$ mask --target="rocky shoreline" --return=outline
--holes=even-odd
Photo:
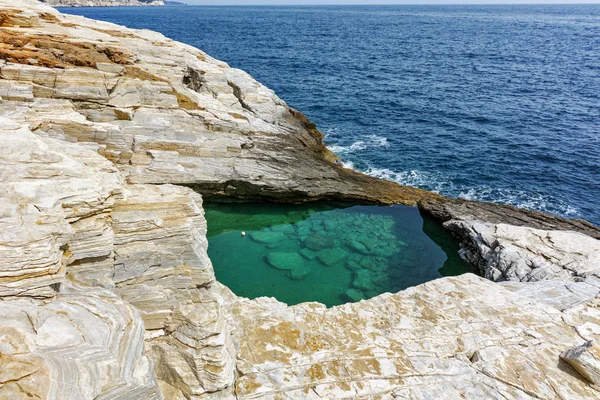
[[[0,398],[166,398],[170,399],[233,398],[526,398],[600,399],[597,388],[600,359],[595,343],[600,333],[600,240],[600,230],[591,224],[507,206],[444,198],[439,195],[366,176],[338,165],[336,156],[326,149],[314,124],[244,72],[234,69],[196,49],[146,30],[135,30],[61,13],[34,0],[0,0],[0,137],[0,174],[4,187],[0,209]],[[289,307],[270,298],[240,299],[216,281],[208,255],[202,197],[232,201],[254,200],[292,202],[339,200],[363,203],[416,205],[445,224],[462,241],[462,253],[487,279],[470,274],[436,280],[410,289],[328,309],[315,302]]]
[[[42,2],[55,7],[107,7],[130,6],[165,6],[164,0],[41,0]]]

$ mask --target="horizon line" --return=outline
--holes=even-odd
[[[472,5],[483,6],[506,5],[530,5],[548,6],[557,5],[567,6],[586,5],[600,5],[600,0],[597,2],[577,2],[575,3],[566,1],[564,2],[516,2],[471,2],[467,1],[447,2],[428,2],[424,3],[414,2],[355,2],[351,1],[347,2],[325,1],[310,2],[297,0],[298,2],[293,1],[289,4],[278,2],[260,2],[252,3],[234,2],[228,3],[221,1],[218,3],[213,3],[209,1],[205,3],[199,3],[191,4],[184,1],[170,0],[165,0],[165,2],[172,1],[187,6],[270,6],[330,6],[334,5],[361,6],[368,5],[372,6],[385,5],[396,5],[400,6],[405,5],[432,6],[447,5],[445,6]],[[69,7],[56,7],[59,8],[71,8]]]

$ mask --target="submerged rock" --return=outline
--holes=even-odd
[[[278,269],[285,270],[289,270],[300,269],[305,266],[305,261],[298,253],[294,252],[272,252],[267,255],[267,260],[269,264]]]
[[[250,233],[250,237],[255,241],[259,243],[270,244],[285,240],[288,238],[284,233],[280,232],[262,231],[258,231]]]
[[[346,241],[347,246],[352,250],[365,254],[369,254],[369,252],[364,244],[363,244],[356,240],[352,238],[347,238]]]
[[[310,268],[306,265],[302,265],[290,270],[288,273],[288,275],[291,279],[295,280],[299,280],[303,278],[311,272]]]
[[[326,266],[330,267],[341,262],[347,257],[348,253],[340,248],[337,247],[332,249],[327,249],[320,252],[317,258]]]
[[[350,288],[344,292],[344,294],[349,300],[353,302],[357,302],[365,299],[365,297],[364,293],[360,290],[354,288]]]
[[[307,248],[302,248],[299,252],[300,256],[301,255],[308,260],[314,260],[319,254],[319,252],[316,252]]]
[[[332,248],[335,244],[334,238],[322,232],[318,231],[312,234],[305,239],[303,243],[306,247],[313,251],[317,251],[328,248]]]
[[[355,288],[362,290],[366,292],[372,292],[376,291],[376,286],[373,282],[372,276],[369,270],[362,269],[354,272],[354,278],[352,283]]]
[[[273,226],[269,229],[274,232],[280,232],[286,234],[291,234],[295,233],[295,230],[293,226],[288,224],[283,224],[285,225],[279,225]]]

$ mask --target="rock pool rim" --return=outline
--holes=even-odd
[[[478,271],[459,256],[460,241],[437,221],[414,206],[398,205],[382,206],[340,202],[318,202],[297,204],[262,202],[219,202],[205,201],[204,206],[208,229],[209,251],[217,280],[240,297],[252,299],[262,297],[270,297],[289,305],[314,302],[329,308],[375,297],[385,293],[395,293],[440,278]],[[329,238],[337,244],[317,249],[312,248],[315,244],[311,239],[315,234]],[[334,262],[326,259],[335,249],[344,256]],[[368,240],[369,251],[354,246],[363,240]],[[280,241],[268,241],[277,235],[282,236]],[[373,242],[379,251],[372,247]]]

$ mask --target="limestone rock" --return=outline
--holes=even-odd
[[[330,267],[341,262],[347,257],[348,253],[341,249],[336,247],[332,249],[326,249],[320,252],[317,258],[326,266]]]
[[[38,389],[44,391],[43,379],[53,376],[49,393],[68,393],[67,387],[77,374],[85,377],[73,391],[73,397],[90,398],[110,393],[120,398],[146,398],[160,397],[154,369],[142,351],[144,338],[162,385],[172,385],[189,397],[227,388],[233,383],[233,345],[225,312],[221,308],[221,299],[212,289],[214,273],[207,255],[206,225],[200,196],[187,188],[168,185],[127,185],[113,164],[98,154],[96,148],[41,137],[11,120],[1,118],[0,137],[5,144],[0,149],[0,178],[5,189],[1,203],[0,224],[2,231],[0,235],[0,297],[5,308],[12,304],[11,297],[55,299],[48,304],[30,301],[26,312],[32,314],[44,307],[60,314],[60,308],[70,306],[60,300],[72,281],[78,283],[77,295],[99,293],[98,301],[90,300],[90,309],[96,319],[84,319],[79,311],[69,317],[74,327],[64,326],[58,321],[48,324],[48,335],[60,336],[71,331],[63,344],[57,343],[53,351],[80,354],[81,363],[56,362],[41,378]],[[84,363],[87,350],[76,341],[68,342],[81,323],[86,325],[85,342],[94,349],[92,332],[103,332],[103,340],[117,334],[127,336],[114,343],[119,349],[98,351],[111,358]],[[124,359],[113,351],[127,351],[132,345],[145,364],[143,375],[132,367],[135,360]],[[112,313],[124,313],[129,316],[110,329],[101,328]],[[99,286],[112,289],[141,312],[133,312],[131,306],[123,301],[102,303],[104,298],[119,299]],[[15,362],[3,369],[11,381],[19,378],[19,363]],[[13,393],[26,383],[2,388]],[[22,360],[33,358],[37,351],[32,347]],[[94,367],[94,362],[111,367],[110,372]],[[135,328],[123,330],[125,324]]]
[[[292,252],[270,252],[267,257],[267,261],[275,268],[283,270],[291,270],[301,268],[305,265],[304,260],[298,253]]]
[[[564,352],[560,354],[561,359],[568,363],[583,376],[592,383],[597,385],[600,384],[600,348],[590,340],[584,344]]]
[[[597,275],[599,229],[589,224],[503,206],[457,200],[367,177],[334,164],[336,158],[323,146],[316,126],[251,77],[189,46],[172,41],[159,34],[66,15],[33,0],[0,0],[0,140],[0,181],[3,185],[0,213],[0,397],[160,399],[159,387],[166,398],[495,398],[523,399],[542,398],[590,399],[600,397],[596,388],[586,384],[567,363],[558,363],[559,354],[600,336],[600,279]],[[313,302],[290,307],[269,298],[239,299],[215,280],[207,252],[206,227],[199,192],[211,197],[291,201],[335,199],[414,204],[442,220],[463,240],[463,255],[494,279],[523,281],[498,284],[470,275],[436,280],[405,291],[328,309]],[[383,227],[377,237],[356,239],[372,257],[348,256],[345,264],[355,271],[354,285],[370,297],[374,285],[387,278],[377,258],[394,254],[393,221],[362,221]],[[312,249],[329,249],[343,244],[335,235],[337,223],[321,220],[296,231],[305,244],[319,225],[332,235],[310,239]],[[563,356],[592,378],[594,365],[585,351]],[[300,279],[307,270],[304,259],[318,255],[294,253],[290,277]],[[286,240],[294,234],[273,229],[267,233]],[[359,300],[358,289],[346,293]]]
[[[0,272],[0,296],[18,295],[40,297],[52,297],[64,280],[67,264],[84,264],[86,259],[95,259],[94,268],[107,271],[96,273],[98,280],[113,267],[102,262],[112,256],[112,237],[108,227],[108,213],[115,197],[119,195],[121,178],[112,164],[95,153],[79,146],[37,136],[27,128],[5,118],[0,118],[0,139],[3,144],[0,148],[0,179],[4,185],[0,201],[0,258],[3,262]]]
[[[278,242],[286,239],[287,238],[284,233],[277,231],[272,232],[270,231],[258,231],[250,234],[250,237],[255,241],[259,243],[264,243],[269,244]]]
[[[144,327],[138,311],[107,290],[96,288],[81,288],[67,284],[53,301],[45,303],[30,299],[4,299],[0,308],[0,387],[0,399],[25,399],[29,398],[56,399],[79,398],[162,399],[151,362],[144,354]]]
[[[312,200],[323,198],[357,199],[380,203],[404,202],[414,204],[420,199],[441,197],[428,192],[365,176],[336,164],[337,159],[322,143],[322,135],[304,115],[288,106],[270,90],[242,71],[233,68],[190,46],[175,42],[157,33],[130,29],[73,15],[64,15],[34,0],[0,0],[1,36],[5,46],[0,49],[0,59],[7,61],[0,68],[0,96],[3,102],[0,114],[29,125],[40,134],[71,142],[96,143],[99,152],[115,164],[131,184],[186,184],[206,196],[247,199]],[[104,3],[131,2],[135,0],[48,0],[53,4],[94,5]]]
[[[484,276],[495,281],[535,281],[552,279],[563,280],[582,280],[588,277],[597,276],[600,271],[600,240],[577,232],[563,231],[550,231],[504,224],[491,224],[473,221],[450,220],[443,225],[463,238],[461,256],[472,264],[477,265]]]
[[[563,350],[581,344],[581,338],[575,331],[584,326],[599,329],[600,320],[562,321],[569,316],[553,308],[505,290],[499,285],[467,273],[460,277],[439,279],[395,294],[386,294],[358,303],[352,303],[328,309],[316,303],[307,303],[288,307],[271,299],[239,300],[231,306],[238,325],[236,335],[240,343],[237,366],[240,373],[236,383],[237,399],[264,398],[405,398],[416,399],[495,398],[518,399],[551,398],[588,399],[600,397],[600,392],[583,382],[569,366],[558,365],[558,356]],[[572,313],[580,316],[589,314],[595,307],[586,303]]]

